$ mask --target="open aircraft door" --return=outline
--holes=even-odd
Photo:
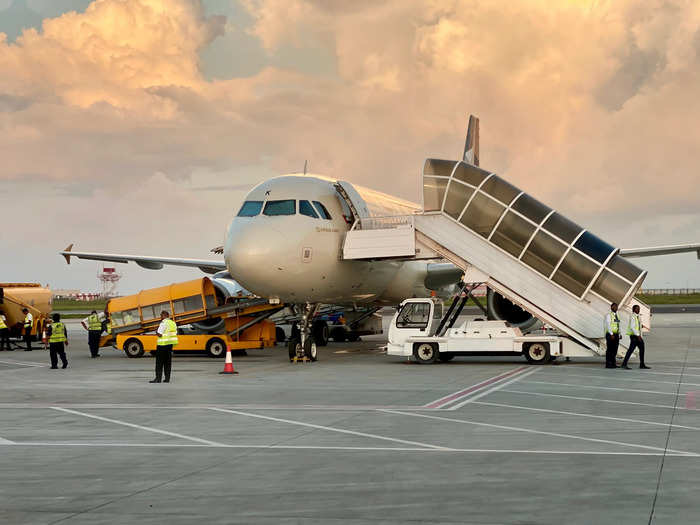
[[[346,181],[337,181],[334,185],[341,197],[341,205],[343,200],[351,212],[352,217],[346,217],[347,222],[352,225],[356,222],[361,219],[370,217],[370,212],[364,200],[356,190],[352,184]]]

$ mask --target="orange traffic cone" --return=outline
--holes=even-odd
[[[227,346],[227,350],[226,354],[224,370],[219,374],[238,374],[238,372],[234,370],[233,362],[232,361],[231,350],[229,346]]]

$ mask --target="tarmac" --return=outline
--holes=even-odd
[[[224,361],[196,355],[175,356],[171,384],[153,384],[153,358],[128,359],[116,349],[103,349],[101,358],[90,359],[84,330],[70,322],[69,368],[50,371],[47,351],[0,352],[0,523],[7,524],[232,524],[484,524],[699,523],[700,503],[695,482],[700,476],[700,314],[655,314],[653,332],[646,337],[648,370],[606,370],[597,358],[532,367],[519,358],[458,358],[446,364],[418,365],[384,354],[385,337],[375,336],[358,343],[333,343],[320,350],[318,363],[289,364],[285,346],[249,351],[247,356],[233,358],[239,376],[220,375]]]

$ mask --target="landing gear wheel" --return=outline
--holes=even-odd
[[[209,340],[206,345],[205,349],[209,356],[213,358],[218,358],[225,357],[226,351],[226,345],[225,341],[220,338],[216,337]]]
[[[294,339],[290,339],[288,343],[288,352],[290,363],[296,357],[301,355],[301,345],[299,340]]]
[[[144,355],[144,351],[143,344],[137,339],[128,339],[124,345],[124,350],[128,358],[136,358],[140,357]]]
[[[416,343],[414,346],[413,355],[417,362],[421,364],[427,364],[434,363],[438,357],[438,350],[436,345],[429,343]]]
[[[455,356],[454,354],[444,354],[440,353],[438,357],[439,360],[443,362],[447,362],[452,360]]]
[[[331,335],[334,341],[337,342],[344,342],[346,339],[346,333],[345,329],[341,328],[338,327],[333,330]]]
[[[277,344],[282,343],[286,340],[286,336],[284,331],[281,327],[277,326],[275,329],[276,340],[275,343]]]
[[[316,342],[317,346],[327,346],[329,339],[329,330],[328,325],[326,321],[314,321],[312,328],[312,333],[313,337]]]
[[[523,350],[526,360],[531,364],[543,364],[550,361],[550,351],[548,343],[534,342],[527,345]]]
[[[308,337],[304,343],[304,355],[312,361],[317,361],[317,345],[313,337]]]

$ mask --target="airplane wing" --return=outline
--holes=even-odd
[[[699,260],[700,258],[700,243],[696,244],[690,244],[672,245],[642,248],[622,249],[620,250],[619,255],[626,258],[637,257],[645,257],[683,253],[690,252],[696,252]]]
[[[73,244],[71,244],[63,251],[59,253],[64,256],[69,265],[72,257],[81,259],[121,263],[127,263],[131,261],[144,268],[155,270],[162,269],[165,265],[189,267],[194,267],[198,268],[205,273],[213,274],[226,269],[225,261],[220,261],[201,259],[189,259],[118,254],[112,254],[85,252],[72,252]]]

